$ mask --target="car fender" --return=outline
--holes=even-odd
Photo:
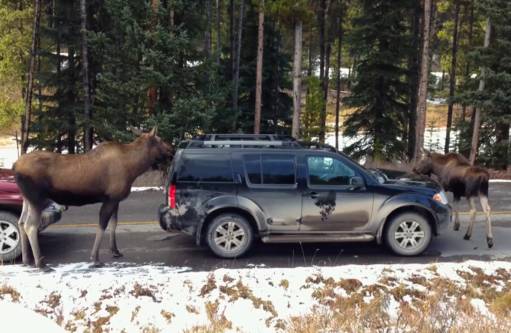
[[[200,217],[200,220],[197,226],[196,233],[196,239],[198,244],[200,244],[204,224],[206,221],[208,216],[222,210],[229,209],[239,209],[252,216],[257,226],[259,232],[267,229],[266,219],[261,209],[252,201],[246,198],[238,197],[235,195],[222,195],[210,199],[205,202],[201,210],[204,215]]]
[[[391,214],[397,210],[402,208],[407,207],[413,208],[414,207],[426,210],[433,216],[435,225],[438,223],[437,218],[435,212],[432,207],[430,199],[424,196],[407,194],[408,193],[402,194],[391,197],[383,202],[378,209],[375,215],[375,221],[377,221],[378,229],[376,238],[379,245],[381,244],[383,235],[383,231],[385,224],[386,220]]]

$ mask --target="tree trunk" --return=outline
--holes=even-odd
[[[300,126],[301,104],[302,59],[302,51],[303,29],[303,22],[299,19],[295,21],[294,28],[294,48],[293,71],[293,107],[292,130],[292,137],[296,139],[300,138]]]
[[[449,86],[449,93],[448,112],[447,117],[446,136],[444,150],[445,153],[448,153],[450,149],[450,136],[452,124],[453,112],[453,100],[455,92],[456,84],[456,67],[457,59],[458,37],[459,14],[460,10],[460,0],[455,1],[454,31],[453,32],[452,47],[451,62]]]
[[[325,73],[325,52],[326,54],[325,35],[326,0],[321,0],[320,5],[320,9],[318,13],[319,36],[320,56],[320,81],[323,85]],[[320,122],[319,141],[324,144],[325,136],[325,130],[326,114],[324,114],[326,109],[322,108],[320,114]],[[324,102],[326,107],[326,100],[325,102]]]
[[[236,52],[235,51],[235,38],[236,40],[235,31],[235,5],[234,0],[230,0],[229,7],[229,17],[230,21],[229,30],[230,56],[230,60],[231,64],[230,69],[230,78],[232,82],[234,82],[235,72],[235,65],[236,61],[235,56]]]
[[[415,147],[416,131],[416,116],[419,79],[420,57],[421,43],[421,30],[420,26],[421,22],[421,7],[419,1],[414,5],[413,12],[412,30],[413,32],[412,48],[413,50],[409,58],[408,67],[410,74],[409,73],[410,96],[410,101],[407,133],[408,143],[408,159],[412,161]]]
[[[81,39],[82,67],[83,88],[84,100],[84,151],[88,151],[92,149],[93,141],[93,136],[91,124],[92,116],[90,98],[89,69],[88,57],[87,34],[87,7],[86,0],[80,0],[81,33],[82,41]]]
[[[416,116],[416,120],[415,147],[413,155],[413,160],[416,161],[420,158],[424,143],[424,134],[426,122],[426,109],[427,105],[426,103],[428,86],[429,68],[430,54],[429,50],[430,36],[431,10],[431,0],[424,0],[422,26],[422,40],[420,69]]]
[[[148,111],[150,114],[154,114],[155,112],[158,96],[158,91],[157,87],[151,86],[150,86],[147,91],[147,95]],[[152,22],[153,28],[157,28],[156,27],[158,23],[158,14],[160,2],[159,0],[151,0],[151,6],[153,17]]]
[[[29,67],[27,75],[27,88],[25,94],[25,107],[23,121],[21,129],[21,155],[27,152],[29,141],[29,128],[31,120],[32,106],[32,93],[33,89],[34,73],[36,65],[37,47],[37,42],[39,38],[39,34],[41,10],[41,0],[36,0],[35,4],[32,37],[32,41],[30,57]]]
[[[260,134],[261,116],[261,108],[262,86],[263,55],[264,47],[264,0],[261,0],[259,4],[258,27],[258,43],[257,54],[256,77],[255,106],[254,125],[254,134]]]
[[[341,63],[342,49],[342,41],[343,37],[342,20],[342,13],[339,13],[339,17],[337,21],[338,31],[337,59],[336,60],[337,71],[336,86],[336,98],[335,121],[335,148],[339,150],[339,128],[341,96],[341,76],[342,72],[341,69],[342,61]]]
[[[72,154],[76,153],[76,119],[75,114],[73,110],[68,110],[67,114],[68,116],[67,122],[68,120],[67,128],[68,126],[67,135],[67,141],[68,153]],[[69,70],[71,71],[70,75],[72,78],[76,78],[75,72],[76,68],[75,61],[75,51],[72,47],[68,49],[68,58]],[[70,88],[67,93],[67,97],[68,101],[72,103],[76,100],[76,96],[74,88]]]
[[[211,0],[206,0],[206,16],[207,20],[204,38],[204,50],[206,58],[210,58],[211,54],[211,36],[212,36],[211,32],[212,18],[211,20],[212,14],[212,5]]]
[[[472,49],[473,32],[474,18],[474,5],[473,0],[471,0],[469,6],[470,11],[468,25],[469,23],[468,40],[467,45],[467,49],[470,50]],[[470,59],[466,58],[465,75],[465,80],[469,80],[470,72]],[[466,106],[465,103],[462,107],[462,118],[463,122],[465,122],[466,112]]]
[[[471,143],[470,157],[469,158],[471,164],[474,165],[477,155],[478,146],[479,142],[479,136],[481,123],[480,114],[481,111],[479,107],[474,110],[474,124]],[[489,18],[487,20],[486,27],[484,43],[484,48],[488,48],[490,42],[491,34],[491,22]],[[484,67],[481,70],[481,77],[478,90],[483,91],[485,87],[485,73],[486,71]]]
[[[244,14],[244,6],[245,0],[241,0],[239,14],[238,24],[236,38],[237,36],[236,45],[234,73],[233,94],[233,107],[234,117],[233,130],[236,131],[237,129],[237,123],[239,115],[238,105],[239,91],[239,77],[240,59],[241,53],[242,33]]]
[[[221,50],[221,0],[216,0],[216,40],[217,38],[216,45],[216,60],[217,66],[220,66]]]

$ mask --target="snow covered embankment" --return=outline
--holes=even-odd
[[[18,303],[49,318],[68,331],[79,332],[89,331],[130,332],[148,331],[153,332],[216,332],[225,331],[264,332],[285,331],[302,332],[322,330],[374,331],[386,327],[400,331],[458,330],[468,327],[470,332],[510,330],[511,290],[511,263],[502,261],[486,262],[469,261],[462,263],[371,265],[356,265],[286,269],[274,268],[221,269],[211,272],[191,272],[184,268],[174,268],[154,265],[136,266],[117,264],[94,270],[89,269],[88,264],[69,264],[56,267],[56,273],[45,274],[20,266],[0,266],[0,299]]]

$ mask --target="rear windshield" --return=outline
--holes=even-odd
[[[243,156],[246,173],[246,176],[251,184],[260,185],[294,185],[296,181],[295,178],[295,156],[291,154],[248,154]]]
[[[190,155],[184,155],[179,170],[177,180],[184,182],[233,182],[231,162],[230,156],[226,154],[192,154]]]

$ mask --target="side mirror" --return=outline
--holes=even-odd
[[[354,190],[359,189],[364,187],[365,185],[365,183],[362,177],[356,176],[350,178],[350,182],[351,188],[349,189]]]

